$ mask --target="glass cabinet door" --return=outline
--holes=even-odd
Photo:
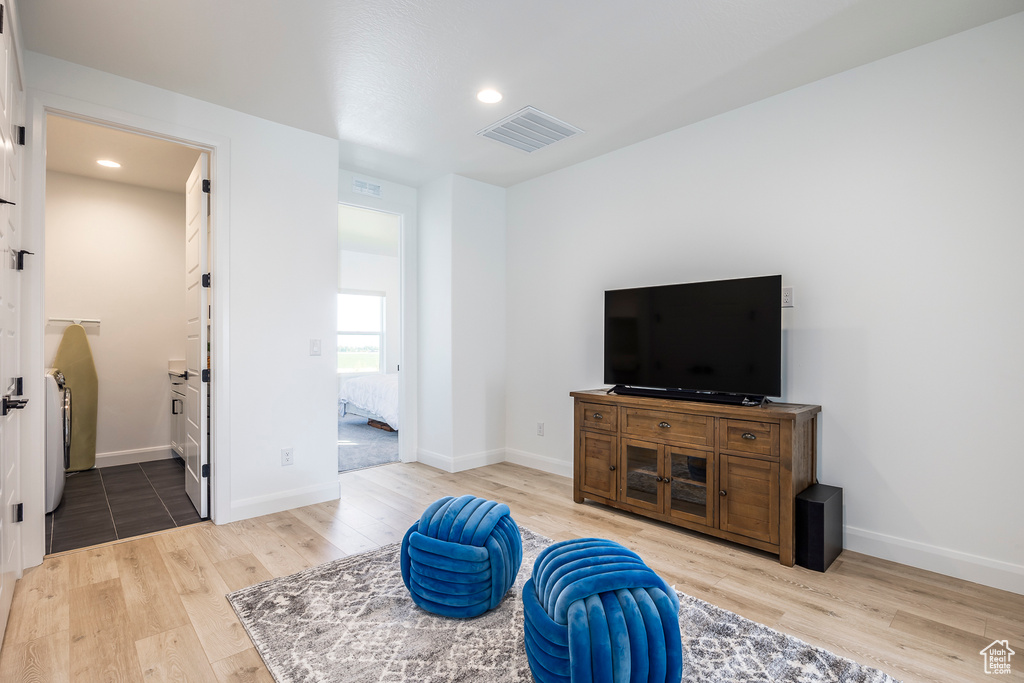
[[[711,453],[699,450],[667,446],[670,466],[670,497],[668,503],[668,512],[673,516],[710,525],[712,521],[711,514],[712,507],[709,503],[708,482],[714,483],[713,464],[714,460]]]
[[[639,441],[622,439],[623,466],[623,480],[621,486],[625,500],[633,505],[658,512],[662,510],[662,491],[665,485],[659,470],[659,465],[663,446]]]

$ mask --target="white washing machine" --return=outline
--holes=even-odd
[[[65,384],[64,375],[57,369],[48,369],[45,378],[46,389],[45,482],[45,513],[51,513],[61,502],[65,484],[65,470],[70,464],[71,410],[71,391]]]

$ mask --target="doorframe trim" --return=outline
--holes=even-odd
[[[384,180],[379,181],[384,187],[386,197],[372,200],[351,191],[351,177],[367,178],[371,177],[341,168],[339,172],[338,204],[396,215],[400,219],[399,252],[401,304],[401,330],[399,386],[399,414],[401,422],[399,433],[399,456],[401,462],[416,462],[418,449],[418,357],[417,336],[418,332],[417,245],[417,234],[418,190],[407,186],[401,186],[401,192],[391,192],[397,189],[397,185]],[[395,194],[401,197],[392,199]]]
[[[23,248],[34,251],[37,266],[26,272],[23,280],[22,361],[28,396],[42,396],[44,388],[45,268],[46,115],[53,114],[172,142],[207,152],[210,156],[210,177],[214,189],[210,205],[213,239],[211,245],[216,282],[211,292],[212,324],[215,334],[211,342],[211,362],[216,371],[211,387],[210,414],[211,444],[210,462],[212,471],[210,513],[212,521],[230,520],[230,381],[229,334],[230,158],[230,138],[208,131],[196,129],[65,96],[29,88],[26,93],[27,153],[25,157],[23,197],[27,210],[23,212]],[[45,469],[45,416],[42,400],[29,403],[23,424],[21,456],[21,483],[25,514],[22,532],[22,568],[41,564],[45,553],[44,473]]]
[[[398,257],[400,308],[399,312],[400,330],[398,367],[404,365],[408,368],[410,364],[405,360],[410,356],[406,352],[407,337],[405,332],[406,320],[409,310],[406,304],[406,277],[405,230],[406,220],[405,213],[399,210],[359,204],[339,199],[338,206],[367,210],[397,217],[399,226],[399,253]],[[408,425],[415,420],[407,420],[406,411],[415,415],[415,393],[410,401],[409,392],[414,391],[415,383],[406,379],[413,374],[398,370],[399,396],[398,412],[400,423],[398,434],[399,462],[412,462],[416,460],[415,435],[410,439],[409,434],[416,435],[414,430],[408,431]],[[340,283],[341,251],[340,242],[337,248],[338,256],[338,278]],[[338,375],[339,385],[342,378]],[[340,286],[337,292],[342,293]]]

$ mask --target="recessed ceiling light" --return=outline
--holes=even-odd
[[[503,97],[501,93],[492,89],[483,89],[477,95],[477,99],[482,102],[490,104],[499,102]]]
[[[111,168],[120,168],[121,164],[115,161],[109,160],[99,160],[96,162],[100,165]]]

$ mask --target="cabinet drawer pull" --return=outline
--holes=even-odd
[[[726,490],[720,490],[720,496],[726,496],[727,494]]]
[[[663,421],[658,424],[659,428],[667,429],[672,427],[670,424],[664,421]]]
[[[663,478],[659,476],[656,477],[656,482],[662,482],[663,480]]]
[[[614,465],[610,465],[610,471],[614,471],[616,470],[616,466]]]
[[[603,415],[600,413],[595,412],[594,414],[593,412],[592,418],[596,420],[600,420],[603,419]]]
[[[670,484],[672,480],[671,479],[670,477],[667,477],[663,478],[663,480],[666,484]]]
[[[749,432],[746,432],[742,434],[742,438],[746,440],[756,440],[757,436]]]

